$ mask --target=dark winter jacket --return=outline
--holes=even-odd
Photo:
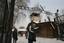
[[[17,40],[18,39],[17,36],[17,30],[16,28],[13,32],[13,39]]]
[[[38,27],[37,23],[32,22],[28,24],[27,29],[28,35],[28,39],[35,41],[36,41],[36,33],[38,29]]]

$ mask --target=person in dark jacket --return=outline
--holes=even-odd
[[[36,19],[32,18],[32,19],[31,23],[28,24],[27,29],[28,39],[28,43],[33,43],[34,40],[36,43],[36,31],[37,33],[39,26],[38,28],[38,23],[35,22]],[[32,17],[35,17],[40,16],[36,13],[31,13],[35,15],[32,15]]]
[[[13,43],[17,43],[16,42],[18,39],[17,34],[17,30],[14,26],[13,37]]]

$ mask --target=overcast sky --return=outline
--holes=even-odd
[[[42,5],[46,11],[47,10],[48,10],[52,12],[56,12],[56,9],[64,9],[64,0],[30,0],[30,3],[28,4],[31,8],[32,7],[39,5]]]

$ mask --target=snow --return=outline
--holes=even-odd
[[[33,43],[64,43],[63,41],[59,40],[58,40],[55,38],[43,38],[37,37],[36,40],[37,41]],[[28,40],[24,37],[26,36],[20,37],[19,35],[17,43],[28,43]]]

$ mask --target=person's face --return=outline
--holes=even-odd
[[[33,22],[39,22],[40,21],[40,17],[38,16],[33,16],[32,19]]]
[[[14,31],[14,29],[11,30]]]

